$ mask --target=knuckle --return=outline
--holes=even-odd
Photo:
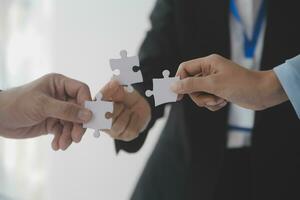
[[[209,56],[212,60],[216,61],[220,59],[222,57],[220,55],[216,54],[212,54]]]
[[[46,75],[45,74],[44,78],[49,79],[53,79],[65,77],[61,74],[57,73],[50,73]]]
[[[221,61],[223,58],[223,57],[217,54],[213,54],[209,56],[209,58],[211,62],[212,65],[216,65],[221,62]]]
[[[186,60],[185,62],[182,62],[179,66],[180,71],[181,70],[187,67],[188,63]]]
[[[56,73],[50,73],[46,75],[41,79],[48,83],[55,84],[59,83],[65,78],[66,78],[64,75]]]
[[[86,91],[89,91],[90,89],[88,85],[86,83],[80,82],[81,84],[81,88]]]

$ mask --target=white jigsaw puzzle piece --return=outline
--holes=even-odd
[[[155,106],[157,106],[166,103],[176,102],[178,97],[178,95],[171,90],[171,85],[177,81],[181,80],[180,79],[179,77],[169,77],[170,73],[168,70],[164,70],[162,74],[163,74],[164,78],[157,79],[153,79],[153,90],[147,90],[146,92],[146,96],[149,97],[153,95],[154,96]]]
[[[117,59],[110,59],[110,66],[112,71],[113,71],[119,70],[119,74],[118,75],[114,75],[113,79],[118,80],[121,85],[122,85],[133,87],[130,85],[137,83],[143,82],[143,77],[141,71],[139,70],[135,72],[133,69],[135,67],[139,67],[140,65],[139,59],[138,56],[127,57],[127,51],[123,50],[120,52],[121,58]]]
[[[96,101],[86,101],[85,104],[85,108],[86,108],[92,111],[93,115],[91,120],[83,125],[84,128],[90,128],[95,130],[94,135],[95,137],[99,137],[100,135],[100,130],[107,129],[111,129],[112,123],[112,119],[107,119],[106,116],[107,113],[112,113],[113,111],[113,104],[112,102],[102,101],[102,95],[103,94],[99,93],[96,98]]]

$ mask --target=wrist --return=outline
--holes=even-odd
[[[15,103],[13,106],[14,99],[15,98],[11,96],[12,92],[12,89],[9,90],[3,91],[0,92],[0,135],[6,133],[7,129],[9,129],[9,126],[13,121],[10,117],[12,113],[12,108],[16,107]]]
[[[4,91],[0,90],[0,136],[2,136],[4,129],[2,122],[5,120],[3,118],[4,114],[3,116],[4,112],[3,111],[6,106],[5,104],[5,100]]]
[[[273,70],[270,70],[266,71],[259,72],[260,74],[261,80],[261,84],[259,84],[261,87],[260,93],[263,98],[262,99],[263,104],[265,109],[271,107],[278,105],[288,100],[287,94],[286,94],[275,73]]]

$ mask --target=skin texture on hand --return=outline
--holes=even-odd
[[[12,89],[0,93],[0,133],[3,137],[19,139],[36,137],[50,133],[54,134],[54,138],[52,142],[52,148],[56,150],[60,149],[64,150],[68,148],[72,142],[80,142],[81,139],[85,131],[82,127],[82,123],[89,121],[92,116],[91,112],[83,107],[84,101],[91,100],[90,90],[85,84],[58,74],[49,74],[28,84]]]
[[[182,79],[171,87],[173,91],[179,94],[188,94],[197,105],[209,108],[209,105],[218,104],[216,103],[222,99],[226,101],[231,102],[248,109],[257,110],[262,110],[282,103],[288,100],[288,98],[275,74],[272,70],[268,71],[257,71],[249,70],[236,64],[233,62],[218,55],[213,55],[193,60],[182,63],[179,68],[177,74]],[[221,104],[215,108],[217,110],[225,106]],[[203,75],[205,76],[199,76],[199,74]]]
[[[104,100],[113,101],[114,103],[114,110],[112,116],[113,120],[113,124],[111,130],[104,130],[113,138],[119,140],[126,141],[130,141],[136,138],[146,127],[150,121],[151,117],[151,109],[149,103],[136,91],[131,92],[127,92],[116,80],[112,80],[104,86],[104,87],[101,91]]]

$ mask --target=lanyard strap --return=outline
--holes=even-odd
[[[255,22],[254,31],[252,35],[252,38],[248,38],[247,33],[246,35],[245,27],[243,32],[244,38],[244,53],[246,58],[253,58],[255,53],[255,51],[259,37],[261,31],[264,23],[264,20],[266,16],[266,5],[265,0],[262,0],[262,2],[259,10],[258,15]],[[238,11],[238,9],[236,5],[235,0],[231,0],[230,3],[230,9],[233,16],[236,20],[242,24],[242,21]]]

